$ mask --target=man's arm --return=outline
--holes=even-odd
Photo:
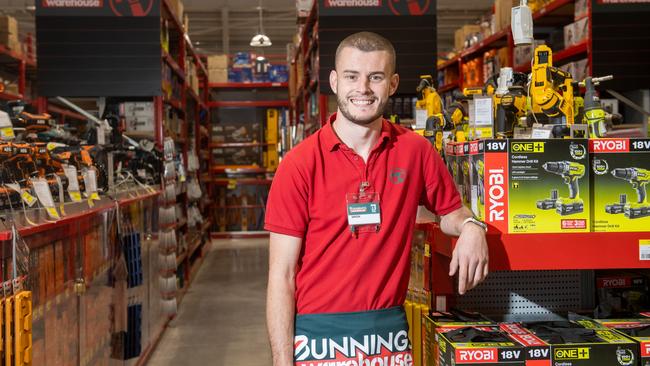
[[[473,216],[470,210],[464,206],[442,217],[440,223],[441,229],[445,234],[458,237],[452,256],[449,275],[454,276],[458,271],[459,277],[459,292],[461,295],[474,287],[484,280],[488,273],[488,249],[484,230],[477,225],[470,223],[463,224],[464,220]]]
[[[296,237],[274,233],[270,233],[270,242],[269,272],[267,294],[267,324],[273,357],[273,366],[294,366],[294,328],[295,306],[295,281],[296,267],[302,243],[302,239]]]

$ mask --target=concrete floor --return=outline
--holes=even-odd
[[[272,365],[265,323],[265,296],[268,265],[268,239],[247,239],[245,240],[215,240],[209,253],[180,305],[179,313],[164,333],[148,364],[149,366],[186,365],[234,365],[241,366]]]

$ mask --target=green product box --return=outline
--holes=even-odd
[[[508,220],[508,233],[539,233],[590,232],[590,193],[588,139],[574,139],[520,140],[514,139],[509,141],[508,152]]]
[[[647,231],[650,226],[650,202],[647,197],[647,185],[650,181],[650,139],[622,139],[593,139],[589,141],[589,145],[592,167],[592,203],[593,231],[600,232],[634,232]]]
[[[606,327],[617,331],[626,335],[638,343],[640,359],[639,366],[650,366],[650,318],[635,318],[633,319],[596,319],[596,321]]]
[[[536,336],[551,346],[551,364],[555,366],[639,366],[639,360],[638,344],[633,340],[618,332],[603,327],[592,320],[579,320],[575,322],[564,321],[522,323],[523,327],[529,330]]]
[[[497,325],[482,325],[478,326],[469,326],[461,328],[453,328],[443,327],[437,328],[438,344],[438,366],[450,366],[454,365],[477,366],[483,365],[526,366],[525,355],[525,347],[520,344],[513,339]]]

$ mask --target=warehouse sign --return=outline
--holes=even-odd
[[[319,16],[365,16],[370,15],[409,16],[434,15],[436,7],[435,0],[319,0]]]
[[[103,0],[42,0],[42,6],[46,8],[99,8],[103,7]]]
[[[131,0],[127,1],[123,0],[37,0],[36,16],[88,16],[131,17],[145,17],[149,16],[156,17],[160,17],[160,0]]]

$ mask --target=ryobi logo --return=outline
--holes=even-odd
[[[511,152],[516,152],[537,153],[544,153],[544,148],[545,142],[523,142],[521,143],[512,143],[511,148]]]
[[[465,363],[493,363],[498,361],[498,355],[496,349],[479,349],[475,350],[461,349],[456,351],[456,364]]]
[[[589,348],[583,347],[579,348],[557,349],[554,352],[555,360],[585,360],[590,358],[590,352]]]
[[[641,345],[641,356],[644,357],[650,357],[650,342],[642,342]]]
[[[493,222],[496,221],[501,221],[505,220],[505,199],[506,195],[505,182],[505,174],[504,169],[488,169],[488,186],[489,208],[489,221]]]
[[[599,153],[606,152],[629,152],[629,141],[626,139],[603,139],[601,140],[590,140],[592,147],[593,152]]]

